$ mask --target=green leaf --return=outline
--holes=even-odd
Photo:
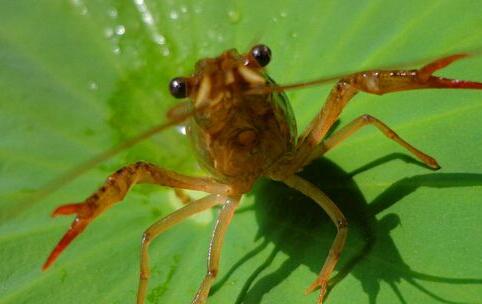
[[[268,71],[280,84],[435,58],[448,54],[481,48],[482,24],[477,1],[361,1],[128,1],[39,1],[25,0],[0,2],[0,202],[0,303],[134,303],[137,292],[139,243],[144,229],[181,205],[170,191],[151,186],[136,186],[124,200],[92,223],[47,272],[41,272],[40,266],[73,219],[67,217],[51,219],[48,213],[60,204],[84,200],[115,169],[135,160],[148,160],[183,173],[201,174],[187,139],[175,129],[162,133],[98,166],[40,202],[25,204],[25,198],[75,165],[165,119],[166,110],[177,102],[168,95],[167,84],[172,77],[191,74],[195,61],[233,47],[245,52],[256,41],[270,45],[274,55]],[[432,172],[408,156],[407,152],[369,126],[305,169],[303,175],[329,194],[346,213],[350,223],[349,239],[338,267],[337,283],[331,290],[325,303],[477,303],[482,293],[482,208],[482,139],[480,121],[482,114],[482,95],[480,91],[424,90],[378,96],[359,94],[342,115],[341,126],[365,112],[379,118],[415,146],[437,158],[443,169]],[[325,215],[312,201],[278,183],[262,179],[244,200],[227,234],[219,276],[209,299],[210,303],[316,303],[316,293],[304,297],[303,291],[317,276],[336,231]],[[146,303],[189,303],[204,274],[209,237],[217,210],[212,210],[188,220],[160,236],[151,247],[152,274]],[[330,85],[288,93],[301,130],[322,106]],[[482,58],[473,56],[439,72],[443,76],[482,81]]]

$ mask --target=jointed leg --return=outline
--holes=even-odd
[[[144,234],[142,240],[140,267],[140,278],[137,299],[137,303],[140,304],[144,303],[145,295],[150,274],[149,265],[148,249],[152,240],[160,234],[179,222],[192,215],[213,207],[214,205],[221,204],[226,201],[226,197],[219,195],[210,195],[198,200],[197,200],[170,214],[160,220],[147,229]]]
[[[417,70],[395,70],[389,71],[377,70],[358,73],[350,75],[340,80],[332,90],[325,104],[320,112],[311,122],[307,128],[300,137],[297,148],[297,153],[288,168],[284,167],[277,173],[282,176],[283,171],[288,175],[296,171],[305,164],[312,154],[314,150],[325,136],[336,121],[344,108],[352,98],[356,94],[361,91],[380,95],[393,92],[418,89],[437,88],[468,89],[482,89],[482,83],[450,79],[434,76],[433,73],[438,70],[445,67],[455,61],[467,56],[465,55],[453,55],[435,61]]]
[[[321,304],[327,289],[328,280],[338,261],[347,237],[347,222],[344,216],[337,206],[320,190],[312,184],[296,175],[292,175],[292,176],[282,181],[289,186],[301,192],[312,199],[322,207],[336,226],[338,231],[330,249],[329,253],[325,261],[317,279],[310,285],[306,291],[306,295],[320,286],[320,292],[318,300],[318,304]]]
[[[183,189],[180,189],[176,188],[174,190],[176,197],[180,200],[182,204],[186,205],[192,202],[193,200],[190,195],[186,193]]]
[[[375,117],[365,114],[354,120],[338,131],[321,143],[310,158],[310,160],[317,158],[333,148],[363,127],[369,125],[373,125],[379,129],[384,135],[401,145],[427,165],[435,169],[440,168],[436,160],[428,155],[417,149],[403,139],[389,127]]]
[[[205,304],[212,284],[218,272],[220,256],[225,234],[237,207],[239,203],[240,197],[229,197],[224,204],[217,219],[214,229],[211,241],[209,246],[207,272],[191,304]]]
[[[69,230],[65,234],[51,253],[43,266],[44,270],[48,268],[56,259],[61,252],[84,230],[91,221],[114,204],[122,200],[132,186],[138,183],[144,183],[157,184],[170,187],[197,190],[212,193],[226,195],[230,193],[230,187],[216,182],[212,179],[208,178],[199,178],[186,176],[143,162],[139,162],[125,167],[112,174],[106,181],[103,186],[83,202],[71,204],[63,205],[54,210],[53,216],[75,214],[77,215]]]

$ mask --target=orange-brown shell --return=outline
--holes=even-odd
[[[194,107],[198,108],[189,125],[190,134],[201,164],[206,168],[217,178],[232,185],[240,191],[247,192],[258,177],[262,176],[273,163],[286,153],[294,149],[296,141],[296,124],[291,107],[284,93],[273,93],[245,94],[250,88],[275,85],[273,81],[268,77],[263,68],[250,60],[249,56],[241,56],[235,50],[231,50],[214,59],[205,59],[197,64],[197,71],[190,80],[192,85],[190,94]]]

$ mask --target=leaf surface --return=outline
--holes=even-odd
[[[137,289],[139,244],[143,229],[181,205],[170,191],[151,186],[136,186],[124,201],[99,218],[76,240],[46,273],[39,270],[44,260],[73,219],[67,218],[50,219],[49,214],[59,204],[84,200],[114,170],[135,160],[148,160],[183,173],[202,174],[195,161],[188,141],[176,128],[160,134],[98,166],[44,200],[24,206],[24,199],[66,170],[164,120],[166,110],[177,102],[168,94],[167,83],[172,77],[191,74],[195,61],[230,48],[246,51],[253,43],[262,42],[270,45],[274,55],[268,71],[279,84],[434,58],[448,54],[482,48],[482,20],[475,1],[378,1],[146,1],[37,1],[25,0],[0,2],[0,183],[0,303],[134,303]],[[329,194],[344,211],[350,222],[350,236],[338,268],[338,282],[327,297],[326,303],[477,303],[482,293],[482,208],[482,139],[480,121],[482,114],[482,95],[480,91],[424,90],[378,96],[359,94],[342,115],[341,126],[365,112],[379,118],[414,145],[438,159],[443,169],[434,173],[416,162],[399,146],[383,137],[376,129],[368,127],[304,170],[303,175]],[[214,303],[315,303],[316,294],[302,295],[320,269],[336,231],[325,214],[308,199],[275,182],[262,180],[245,198],[227,234],[219,276],[209,300]],[[189,303],[203,276],[210,233],[217,210],[212,210],[188,220],[160,236],[151,246],[152,274],[146,303]],[[330,86],[289,92],[301,130],[321,107]],[[444,76],[482,81],[482,57],[474,57],[459,62],[439,73]]]

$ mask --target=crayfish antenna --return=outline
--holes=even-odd
[[[68,204],[60,206],[53,211],[52,216],[64,215],[77,214],[77,215],[68,231],[64,235],[50,254],[46,261],[42,266],[42,270],[45,270],[53,264],[53,263],[64,250],[87,226],[91,222],[92,218],[91,216],[85,216],[86,212],[90,209],[86,203],[80,203],[76,204]]]

